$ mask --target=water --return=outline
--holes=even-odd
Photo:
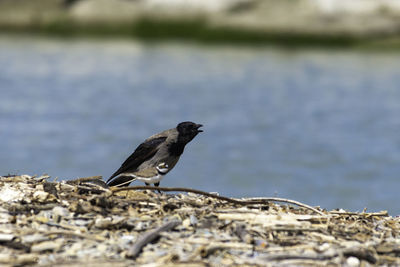
[[[175,126],[178,122],[189,120],[204,124],[204,131],[188,145],[180,161],[162,182],[162,186],[179,186],[219,192],[229,196],[275,196],[289,198],[330,209],[337,208],[360,211],[366,207],[370,211],[388,210],[392,215],[400,214],[399,200],[400,144],[400,54],[371,52],[308,50],[293,51],[274,48],[245,48],[166,43],[162,44],[149,44],[131,41],[49,40],[2,36],[0,42],[0,173],[39,174],[47,173],[54,177],[68,179],[101,174],[106,178],[114,172],[139,143],[152,134]]]

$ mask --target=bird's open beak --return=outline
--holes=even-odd
[[[202,124],[196,124],[196,128],[197,132],[203,132],[203,130],[199,129],[199,128],[203,126]]]

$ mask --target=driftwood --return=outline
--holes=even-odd
[[[107,266],[141,266],[145,265],[166,266],[264,266],[268,263],[272,266],[362,266],[376,265],[400,266],[400,252],[398,240],[400,236],[400,217],[391,217],[385,212],[352,212],[340,210],[328,211],[310,207],[296,201],[278,198],[231,198],[187,188],[130,187],[126,188],[105,188],[91,182],[92,177],[79,179],[72,182],[51,182],[46,179],[25,175],[0,178],[0,264],[10,266],[32,265],[36,263],[48,266],[94,265]],[[156,194],[152,190],[168,191],[183,190],[177,194]],[[280,201],[294,205],[280,205]]]
[[[168,231],[172,229],[181,224],[181,221],[175,221],[177,220],[173,221],[170,221],[155,229],[150,231],[139,237],[138,241],[130,248],[127,254],[127,258],[136,258],[140,253],[143,247],[147,244],[155,240],[159,236],[161,232]]]

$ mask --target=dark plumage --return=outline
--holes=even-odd
[[[136,148],[132,155],[129,156],[121,166],[107,181],[108,186],[128,186],[130,182],[137,179],[146,182],[146,184],[153,183],[157,187],[161,178],[175,166],[184,150],[186,144],[190,142],[201,130],[198,129],[203,125],[190,122],[183,122],[178,124],[176,128],[173,128],[154,135],[148,138]],[[148,173],[159,173],[160,176],[148,178]],[[159,166],[167,166],[167,169],[164,169],[162,174],[157,170]],[[146,173],[146,178],[145,180],[144,173]]]

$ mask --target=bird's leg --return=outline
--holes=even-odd
[[[151,186],[151,184],[146,182],[145,183],[146,186]],[[146,190],[146,192],[151,192],[151,190]]]
[[[154,183],[154,186],[159,187],[160,183],[161,182],[156,182],[158,183]],[[159,190],[156,191],[161,194],[161,191]]]

